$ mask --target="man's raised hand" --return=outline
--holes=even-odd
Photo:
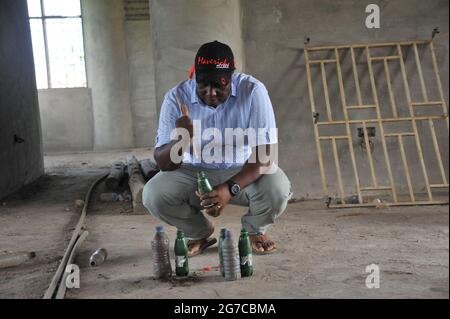
[[[183,128],[187,130],[188,130],[191,139],[193,136],[193,125],[191,120],[189,117],[189,111],[188,107],[184,104],[180,106],[181,110],[182,116],[176,120],[176,127],[179,128]]]

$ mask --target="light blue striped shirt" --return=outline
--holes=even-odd
[[[260,145],[273,144],[277,143],[276,123],[272,105],[266,88],[263,83],[251,76],[240,73],[234,73],[232,77],[231,92],[226,101],[215,108],[204,104],[196,93],[196,80],[187,80],[180,83],[166,93],[161,109],[155,148],[159,147],[171,142],[171,138],[176,139],[171,134],[175,129],[176,120],[183,115],[176,99],[177,92],[182,104],[186,104],[189,110],[189,116],[194,123],[194,134],[193,143],[198,151],[193,153],[192,146],[190,152],[183,153],[183,163],[188,163],[199,168],[220,169],[233,168],[243,166],[251,154],[251,148]],[[231,129],[239,129],[243,130],[254,129],[255,135],[250,134],[239,143],[236,137],[227,139]]]

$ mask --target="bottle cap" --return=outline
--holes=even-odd
[[[157,227],[156,225],[156,231],[160,233],[160,232],[164,232],[164,227],[162,225],[158,225]]]
[[[231,238],[232,236],[232,234],[230,230],[226,230],[225,233],[225,238]]]
[[[184,236],[184,232],[181,230],[177,230],[177,236]]]
[[[206,175],[204,171],[200,171],[197,173],[197,177],[200,178],[205,178],[206,176]]]
[[[220,230],[220,234],[223,234],[224,235],[227,230],[226,228],[221,228]]]
[[[241,229],[241,235],[248,235],[248,233],[245,229]]]

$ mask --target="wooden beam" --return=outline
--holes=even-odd
[[[121,183],[124,178],[125,174],[125,164],[121,161],[118,161],[114,162],[110,169],[110,172],[105,181],[105,185],[106,185],[108,189],[116,191],[117,190],[118,190]]]
[[[143,208],[142,199],[142,195],[143,189],[145,185],[145,181],[140,169],[140,165],[138,161],[134,155],[127,155],[127,162],[129,179],[128,182],[132,196],[132,200],[134,212],[137,213],[142,212]]]

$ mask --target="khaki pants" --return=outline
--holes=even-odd
[[[184,232],[187,238],[196,240],[204,238],[208,235],[210,223],[200,210],[200,202],[195,193],[197,186],[197,173],[200,169],[184,163],[180,168],[174,171],[168,171],[160,172],[147,183],[143,191],[143,203],[152,215]],[[283,213],[292,194],[290,181],[281,169],[277,168],[275,173],[263,175],[255,182],[242,190],[237,196],[232,198],[230,203],[241,206],[249,207],[248,211],[241,219],[242,227],[251,234],[264,233],[270,225],[274,223],[275,219]],[[239,172],[242,168],[221,170],[203,169],[213,187],[226,181]]]

